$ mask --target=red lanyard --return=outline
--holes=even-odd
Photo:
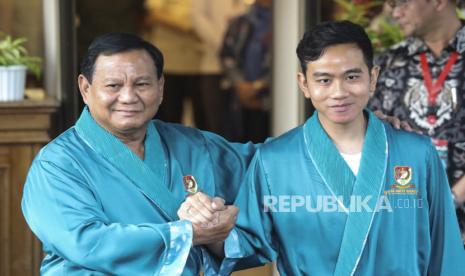
[[[430,124],[433,125],[437,122],[437,115],[435,111],[436,99],[441,91],[446,78],[456,61],[458,57],[458,53],[454,51],[451,53],[447,63],[446,64],[443,69],[435,83],[433,85],[432,79],[427,60],[425,52],[420,54],[421,62],[422,73],[424,81],[424,84],[427,90],[428,94],[428,110],[427,119]]]
[[[452,52],[449,58],[440,75],[434,84],[432,83],[432,79],[427,60],[425,52],[420,55],[421,60],[421,64],[423,77],[425,86],[428,92],[428,102],[430,106],[434,106],[436,103],[436,99],[442,88],[444,82],[451,69],[455,63],[458,57],[458,52]]]

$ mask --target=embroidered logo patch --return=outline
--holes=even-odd
[[[410,182],[412,178],[412,168],[408,166],[397,166],[395,167],[394,168],[394,176],[395,182],[398,184],[394,184],[396,187],[401,189],[410,188]]]
[[[417,193],[416,187],[415,185],[411,183],[411,181],[413,177],[413,171],[411,167],[409,166],[395,166],[394,169],[394,179],[395,183],[389,187],[392,189],[387,190],[384,192],[386,195],[391,194],[409,194],[416,195]]]
[[[183,176],[183,179],[184,187],[187,193],[192,194],[193,194],[197,193],[198,189],[198,186],[196,181],[193,175],[185,175],[187,176]]]

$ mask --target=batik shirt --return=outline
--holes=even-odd
[[[395,116],[433,138],[439,154],[447,170],[450,184],[454,185],[465,173],[465,109],[464,105],[465,95],[465,27],[462,27],[437,58],[423,41],[412,36],[393,46],[387,51],[377,57],[376,62],[381,68],[377,86],[377,90],[369,105],[372,110],[380,110],[388,115]],[[454,51],[458,52],[458,57],[447,76],[442,86],[442,90],[436,98],[436,105],[428,109],[428,92],[424,83],[420,55],[425,52],[433,84],[437,80]],[[458,209],[458,214],[462,232],[465,233],[465,212],[463,207]],[[432,109],[437,118],[434,122],[427,120]]]

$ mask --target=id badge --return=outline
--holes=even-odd
[[[440,159],[445,169],[447,169],[448,163],[448,141],[446,140],[436,139],[432,139],[432,141],[435,146],[438,153]]]

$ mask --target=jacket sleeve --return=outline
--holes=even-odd
[[[431,246],[431,254],[428,275],[465,275],[465,267],[463,264],[465,260],[465,251],[463,247],[453,203],[451,193],[444,168],[434,147],[431,145],[429,149],[428,172],[428,200],[429,206]]]
[[[261,144],[254,144],[250,142],[245,144],[239,143],[232,143],[220,136],[210,132],[202,132],[211,161],[214,167],[213,170],[215,190],[217,193],[213,196],[218,196],[224,199],[227,204],[233,204],[236,198],[236,196],[242,184],[248,168],[255,153]]]
[[[258,151],[253,160],[248,171],[235,203],[240,210],[238,217],[234,234],[229,236],[225,243],[225,255],[227,259],[237,259],[237,264],[234,269],[242,269],[250,267],[260,266],[276,260],[278,253],[278,244],[275,240],[274,236],[272,212],[274,207],[269,205],[273,200],[270,191],[266,174],[261,163],[260,151]]]
[[[235,228],[231,232],[224,243],[224,259],[220,260],[213,258],[207,254],[204,259],[205,275],[228,275],[234,270],[244,269],[263,265],[276,259],[277,253],[273,237],[272,219],[270,213],[264,211],[265,203],[263,199],[269,198],[269,190],[265,174],[261,167],[259,153],[258,151],[251,164],[236,200],[235,204],[240,210]]]
[[[29,172],[24,189],[22,204],[23,214],[31,229],[51,252],[85,269],[120,275],[153,275],[163,272],[168,272],[182,271],[186,262],[192,242],[192,227],[190,223],[185,221],[157,224],[150,223],[138,224],[127,224],[110,221],[92,191],[84,181],[80,172],[75,168],[60,166],[49,161],[35,160]]]

